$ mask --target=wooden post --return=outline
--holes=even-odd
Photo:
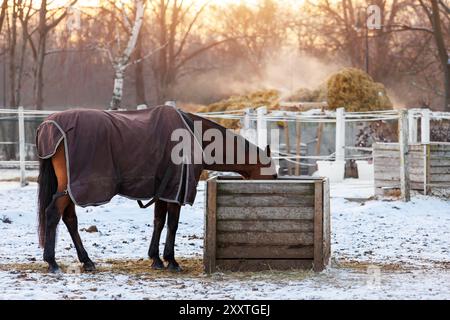
[[[409,134],[408,125],[408,114],[407,110],[400,110],[399,127],[399,133],[400,159],[400,182],[401,196],[403,201],[408,202],[410,201],[410,187],[409,164],[409,157],[408,132]]]
[[[254,121],[250,118],[254,115],[254,110],[250,108],[246,108],[244,112],[244,129],[242,133],[241,134],[244,138],[255,144],[257,144],[256,138],[257,139],[255,131],[252,125],[252,121]]]
[[[289,125],[289,121],[284,121],[284,126],[285,142],[287,158],[290,160],[291,149],[290,138]],[[288,172],[288,176],[292,174],[291,169],[292,168],[291,163],[290,161],[286,161],[287,168]]]
[[[430,158],[431,152],[431,148],[430,144],[424,144],[423,147],[424,156],[423,154],[424,172],[424,195],[426,195],[430,193],[430,188],[429,186],[431,174],[431,163]]]
[[[421,142],[423,146],[424,173],[424,193],[425,195],[429,193],[429,187],[428,187],[430,176],[430,109],[422,109],[421,126]]]
[[[204,247],[204,257],[205,273],[212,273],[216,271],[216,228],[217,224],[216,211],[217,206],[216,204],[217,182],[215,177],[207,181],[206,203],[205,212],[205,224]]]
[[[430,142],[430,110],[428,109],[424,109],[423,111],[422,109],[421,128],[421,143],[424,144],[429,144]]]
[[[324,262],[323,223],[323,180],[319,180],[315,182],[315,190],[314,194],[315,198],[314,211],[314,254],[313,265],[314,271],[318,272],[324,270]]]
[[[336,161],[345,161],[345,117],[344,108],[338,108],[336,111],[336,126],[335,141],[336,145],[335,146],[336,150],[335,153],[335,157]]]
[[[301,124],[299,120],[300,119],[297,119],[296,124],[296,157],[297,155],[296,162],[297,162],[295,168],[295,175],[298,176],[301,174],[300,155],[301,157]]]
[[[417,120],[415,117],[414,112],[415,114],[415,110],[410,110],[408,111],[408,115],[409,135],[409,142],[410,144],[414,144],[417,143],[417,130],[418,132]]]
[[[265,107],[261,107],[257,109],[257,144],[260,148],[264,150],[267,146],[268,145],[267,140],[267,133],[268,135],[267,128],[267,121],[265,117],[267,113],[267,108]]]
[[[26,159],[25,142],[25,134],[24,115],[24,111],[23,107],[19,107],[18,109],[18,113],[19,135],[19,151],[20,173],[20,183],[21,187],[27,186],[28,184],[27,180],[26,179],[26,170],[25,163]]]

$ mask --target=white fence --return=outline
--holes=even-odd
[[[222,119],[239,120],[242,126],[241,134],[259,146],[264,147],[270,143],[272,147],[277,145],[272,142],[268,143],[268,137],[269,127],[274,123],[284,123],[287,127],[285,137],[286,150],[282,151],[278,147],[272,148],[273,158],[286,161],[298,167],[311,165],[315,166],[317,161],[325,161],[344,162],[348,160],[371,159],[371,148],[350,146],[346,145],[346,128],[349,123],[364,123],[376,121],[399,121],[403,113],[398,110],[367,112],[344,112],[344,109],[339,109],[335,112],[331,111],[311,110],[304,112],[282,111],[269,111],[264,107],[260,108],[223,112],[200,113],[201,116],[213,119]],[[14,144],[18,145],[19,159],[14,160],[8,159],[0,162],[0,166],[14,166],[19,168],[21,185],[26,185],[26,172],[27,168],[38,165],[36,159],[26,159],[26,148],[34,144],[34,136],[31,142],[27,142],[25,123],[26,119],[34,119],[40,121],[56,111],[44,111],[26,110],[19,108],[18,110],[8,109],[0,109],[0,117],[8,117],[17,120],[18,132],[18,141],[0,141],[0,145]],[[334,139],[334,148],[335,152],[324,155],[317,154],[313,155],[301,153],[301,128],[301,124],[315,124],[319,127],[324,124],[335,124]],[[406,127],[404,120],[401,127],[407,130],[406,134],[398,134],[399,139],[406,137],[409,142],[418,142],[418,120],[421,124],[421,134],[420,141],[425,144],[430,142],[430,121],[438,119],[450,119],[450,113],[432,112],[427,109],[410,109],[407,114]],[[289,124],[295,124],[296,139],[295,144],[296,153],[291,153],[292,148],[287,146],[289,142]],[[365,153],[357,155],[347,155],[347,151]],[[304,160],[311,160],[313,164],[308,163]]]

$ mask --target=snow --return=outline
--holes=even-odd
[[[373,186],[367,181],[347,180],[331,186],[332,236],[332,262],[325,272],[317,273],[306,271],[287,272],[233,273],[208,275],[187,273],[176,275],[165,272],[132,273],[103,271],[92,274],[65,273],[52,275],[32,270],[32,266],[41,262],[42,252],[37,243],[36,227],[36,183],[23,188],[18,187],[18,182],[0,182],[0,299],[238,299],[450,299],[450,201],[433,197],[417,195],[409,202],[373,200]],[[79,232],[92,260],[100,264],[109,259],[119,260],[146,259],[151,236],[153,215],[151,209],[140,210],[135,202],[117,196],[110,204],[91,208],[77,208],[80,229],[94,225],[98,227],[99,233]],[[204,183],[200,183],[195,206],[183,208],[177,237],[176,256],[201,259],[203,250]],[[73,265],[77,261],[75,250],[64,225],[59,225],[56,259],[65,264]],[[30,270],[9,268],[8,264],[30,265]],[[12,223],[2,222],[3,218],[8,218]],[[161,247],[166,237],[163,233]]]

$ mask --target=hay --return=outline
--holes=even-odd
[[[279,105],[280,97],[280,93],[275,90],[268,90],[264,91],[259,91],[245,95],[237,96],[233,96],[228,99],[217,102],[210,105],[199,108],[197,112],[214,112],[238,110],[242,110],[248,108],[256,108],[264,106],[270,109],[278,109]],[[230,129],[236,129],[240,128],[239,120],[217,119],[213,119],[222,125]]]
[[[369,75],[361,70],[353,68],[345,68],[330,77],[327,83],[327,98],[329,109],[334,110],[343,106],[347,112],[355,112],[379,110],[386,110],[393,109],[393,106],[388,96],[385,88],[383,84],[375,82]]]
[[[306,88],[301,88],[296,91],[285,100],[288,102],[322,102],[327,101],[327,86],[326,84],[322,84],[317,88],[313,90]]]
[[[153,270],[151,267],[151,261],[147,259],[131,260],[123,260],[109,259],[96,261],[96,273],[110,272],[117,274],[144,275],[150,277],[173,277],[177,276],[182,277],[188,276],[199,277],[204,277],[203,264],[202,259],[198,258],[179,258],[178,261],[183,269],[183,271],[179,273],[175,273],[165,270]],[[0,264],[0,271],[31,272],[47,274],[47,264],[42,262],[35,262],[31,263],[22,263]],[[63,263],[59,263],[62,273],[73,273],[74,270],[81,273],[81,264],[77,262],[72,264]]]
[[[383,84],[375,82],[368,74],[361,70],[352,68],[346,68],[334,74],[324,83],[320,85],[315,89],[301,88],[297,90],[289,96],[283,98],[283,102],[303,102],[318,103],[327,101],[328,105],[327,109],[334,110],[340,107],[345,107],[347,112],[358,111],[387,110],[394,108],[388,96],[385,88]],[[197,108],[197,112],[216,112],[238,110],[242,110],[248,108],[256,108],[264,106],[271,110],[279,110],[282,103],[282,97],[280,92],[276,90],[263,90],[245,95],[237,96],[233,96],[227,99],[205,106]],[[232,129],[236,129],[240,128],[239,120],[213,119],[228,128]]]

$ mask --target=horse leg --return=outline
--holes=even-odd
[[[79,261],[83,263],[83,267],[84,271],[90,272],[91,271],[95,271],[95,266],[89,257],[82,243],[78,230],[78,222],[75,210],[75,204],[71,201],[64,212],[62,219],[66,226],[74,244],[78,255]]]
[[[49,266],[48,270],[53,273],[59,271],[59,267],[55,259],[56,231],[58,225],[65,210],[71,201],[69,197],[66,193],[68,180],[67,174],[64,150],[64,145],[61,143],[58,147],[56,152],[51,160],[57,181],[57,192],[48,206],[45,211],[45,231],[44,252],[43,257]]]
[[[149,257],[153,260],[152,268],[158,270],[165,268],[163,262],[159,256],[159,246],[161,234],[165,224],[167,212],[167,203],[159,200],[155,201],[154,221],[154,225],[152,237],[150,247],[148,253]]]
[[[178,263],[176,262],[175,257],[174,250],[176,233],[178,228],[179,218],[181,206],[176,204],[168,204],[168,227],[165,246],[164,251],[163,259],[169,263],[167,267],[169,271],[179,272],[182,270]]]
[[[45,212],[46,216],[45,221],[46,225],[45,234],[45,238],[44,253],[43,258],[48,264],[48,268],[49,272],[54,273],[59,272],[59,267],[55,259],[56,232],[57,226],[60,220],[62,215],[70,200],[68,196],[64,195],[65,196],[55,196],[50,204],[47,208]]]

